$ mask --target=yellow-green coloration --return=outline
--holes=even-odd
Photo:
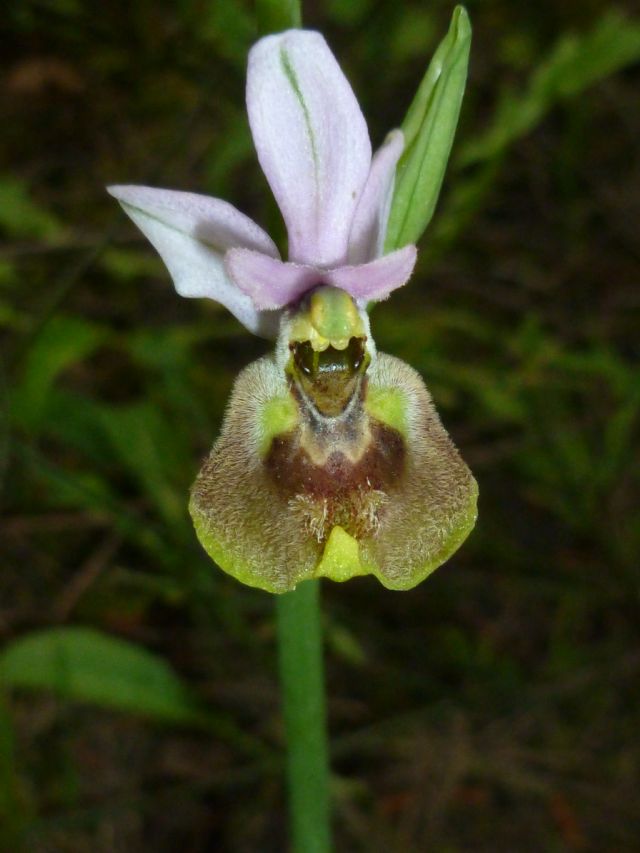
[[[309,298],[307,306],[297,314],[291,325],[289,336],[291,342],[310,342],[315,351],[325,351],[330,345],[338,350],[344,350],[352,337],[363,337],[366,333],[362,319],[354,301],[346,292],[330,286],[323,286],[314,291]]]
[[[210,558],[227,573],[246,585],[264,589],[270,592],[280,591],[273,586],[268,585],[254,576],[251,570],[244,561],[235,554],[230,548],[223,544],[215,534],[209,519],[202,511],[194,494],[192,493],[189,504],[189,510],[198,540]]]
[[[408,426],[407,409],[408,403],[406,394],[398,388],[369,386],[365,400],[365,409],[370,416],[383,423],[397,430],[406,439]]]
[[[287,393],[286,395],[275,397],[266,402],[261,412],[260,425],[259,454],[263,457],[267,454],[275,437],[290,432],[299,424],[299,413],[297,405],[291,394]]]
[[[366,572],[375,575],[382,585],[389,589],[400,591],[412,589],[424,580],[436,569],[448,560],[460,547],[468,537],[474,528],[477,518],[478,485],[474,479],[470,477],[468,504],[465,512],[461,513],[456,523],[449,532],[440,549],[434,552],[430,558],[414,572],[407,572],[405,579],[400,581],[396,580],[390,583],[388,577],[380,571],[375,564],[367,567]],[[361,560],[366,560],[368,555],[367,549],[363,555],[361,548]]]
[[[337,524],[332,530],[327,540],[321,560],[316,571],[318,577],[323,576],[338,582],[345,581],[355,576],[368,574],[369,572],[360,561],[358,541]]]

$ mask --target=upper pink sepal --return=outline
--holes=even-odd
[[[261,39],[250,51],[247,81],[247,108],[254,142],[261,165],[284,217],[289,237],[289,260],[328,268],[344,264],[347,259],[348,239],[354,214],[370,169],[371,149],[366,123],[351,87],[322,36],[318,32],[291,30]]]

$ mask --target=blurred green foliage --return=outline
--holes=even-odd
[[[57,628],[29,634],[11,645],[0,657],[0,681],[4,687],[47,688],[66,698],[95,703],[127,712],[138,713],[168,723],[200,726],[207,721],[204,712],[166,664],[142,648],[87,628]]]
[[[80,0],[11,3],[2,20],[0,224],[0,481],[2,488],[0,600],[0,849],[9,851],[282,850],[284,834],[278,753],[281,737],[274,663],[272,600],[217,573],[195,542],[185,506],[188,487],[216,434],[235,374],[266,349],[217,306],[177,298],[160,263],[102,190],[105,183],[130,181],[207,192],[229,199],[282,240],[283,228],[255,159],[242,105],[245,57],[258,29],[252,4],[231,0],[92,5]],[[640,398],[637,222],[640,199],[637,102],[640,20],[602,2],[537,5],[491,1],[468,6],[474,29],[469,81],[441,201],[422,242],[419,268],[411,285],[372,313],[377,345],[418,367],[481,486],[480,521],[472,538],[451,563],[411,594],[391,595],[367,579],[324,588],[339,850],[554,850],[633,851],[640,844],[638,672],[640,517]],[[323,29],[353,83],[376,145],[402,120],[451,17],[451,5],[330,0],[304,8],[305,24]]]

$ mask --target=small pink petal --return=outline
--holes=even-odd
[[[324,272],[313,266],[283,262],[260,253],[244,249],[232,249],[225,255],[225,262],[228,273],[239,289],[250,297],[256,308],[261,311],[268,311],[282,308],[297,301],[302,295],[316,285],[327,280]]]
[[[410,245],[365,264],[344,267],[326,272],[323,278],[324,283],[333,285],[346,291],[357,301],[379,301],[387,298],[392,291],[402,286],[409,280],[417,258],[416,246]]]
[[[352,264],[364,263],[377,257],[382,254],[393,192],[396,166],[404,147],[404,136],[401,130],[394,130],[389,133],[384,143],[378,150],[373,158],[368,178],[356,210],[349,238],[348,260]]]
[[[231,205],[221,200],[195,194],[140,186],[112,186],[107,189],[122,205],[125,211],[157,250],[170,273],[177,291],[182,296],[211,298],[222,304],[250,331],[271,338],[277,331],[273,316],[265,317],[259,313],[249,298],[230,281],[224,268],[223,257],[226,250],[233,246],[249,247],[269,255],[278,256],[275,244],[259,226]]]
[[[371,148],[365,121],[351,87],[322,36],[314,31],[291,30],[261,39],[250,51],[247,82],[247,106],[254,142],[262,168],[282,212],[288,231],[290,261],[328,267],[345,263],[353,216],[370,168]]]

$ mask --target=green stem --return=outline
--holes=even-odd
[[[293,853],[329,853],[331,845],[329,793],[329,772],[320,613],[319,580],[303,582],[292,592],[277,596],[277,621],[280,669],[287,747],[287,771],[292,849]]]
[[[264,35],[302,26],[301,19],[301,5],[300,0],[256,0],[256,14],[259,34]]]

